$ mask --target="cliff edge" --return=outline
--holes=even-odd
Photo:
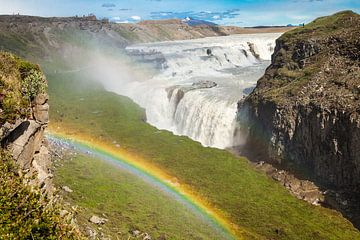
[[[52,189],[50,167],[50,160],[44,137],[44,132],[48,122],[48,114],[49,106],[47,102],[48,98],[46,91],[47,85],[45,77],[38,66],[22,60],[8,53],[0,53],[0,58],[1,62],[0,73],[1,77],[0,102],[1,111],[0,116],[0,126],[1,147],[9,150],[17,164],[19,165],[21,171],[32,184],[41,187],[45,192],[52,193]]]
[[[67,219],[60,216],[60,209],[53,194],[54,190],[52,182],[51,163],[44,134],[48,121],[48,97],[46,91],[47,85],[45,77],[38,66],[23,60],[9,53],[0,52],[0,140],[1,144],[0,151],[0,169],[1,173],[0,180],[0,239],[80,239],[70,223],[71,219]]]
[[[239,103],[238,115],[244,134],[248,134],[245,148],[261,156],[262,160],[299,167],[305,170],[325,185],[340,188],[357,189],[360,183],[360,27],[360,15],[350,11],[344,11],[331,16],[319,18],[304,27],[287,32],[277,40],[275,52],[272,57],[272,61],[265,74],[259,81],[254,91],[244,101]]]

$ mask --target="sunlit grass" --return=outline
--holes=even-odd
[[[246,159],[235,157],[226,151],[203,147],[199,144],[185,137],[176,136],[166,131],[160,131],[144,122],[144,111],[135,104],[128,98],[104,91],[100,86],[89,81],[89,76],[73,75],[48,75],[51,100],[51,128],[58,128],[90,136],[110,143],[115,141],[123,148],[130,152],[137,153],[152,164],[159,166],[171,175],[177,178],[182,182],[194,188],[199,194],[221,210],[237,225],[245,228],[268,239],[356,239],[360,237],[358,231],[353,228],[351,224],[335,212],[327,209],[312,206],[291,196],[285,189],[264,175],[257,172],[247,163]]]
[[[56,175],[55,179],[58,186],[69,186],[73,191],[73,193],[64,193],[65,200],[79,207],[77,219],[84,229],[84,224],[98,231],[97,226],[88,222],[91,216],[94,215],[105,217],[109,220],[105,225],[101,226],[101,232],[114,238],[126,239],[131,235],[130,230],[137,230],[148,233],[155,239],[163,235],[170,239],[221,239],[221,235],[205,223],[203,219],[189,211],[187,208],[159,190],[150,186],[136,177],[122,170],[114,164],[108,163],[90,156],[79,154],[70,159],[63,161],[61,166],[56,169]]]

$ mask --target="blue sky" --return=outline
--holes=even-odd
[[[268,1],[262,0],[223,0],[219,1],[213,0],[106,0],[0,0],[0,14],[10,14],[17,13],[29,15],[46,16],[68,16],[81,15],[93,13],[100,18],[106,17],[113,21],[120,22],[133,22],[148,19],[183,18],[189,16],[195,18],[214,22],[218,24],[227,25],[247,26],[264,25],[281,25],[306,23],[319,16],[328,15],[341,10],[349,9],[360,13],[360,0],[272,0]]]

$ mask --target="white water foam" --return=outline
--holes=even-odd
[[[129,97],[146,109],[147,121],[158,128],[169,130],[178,135],[185,135],[208,146],[224,149],[233,145],[237,107],[237,102],[243,98],[255,86],[256,82],[263,74],[270,61],[275,45],[275,40],[282,34],[276,33],[269,34],[249,34],[207,38],[192,40],[154,43],[130,46],[126,49],[128,54],[140,61],[156,63],[159,68],[159,72],[146,80],[130,81],[115,90],[113,85],[107,89]],[[206,81],[205,85],[215,82],[217,87],[205,88],[192,84]]]

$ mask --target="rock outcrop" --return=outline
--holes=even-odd
[[[73,215],[60,209],[59,198],[54,192],[54,188],[52,183],[51,162],[44,133],[48,123],[48,97],[46,91],[47,83],[45,77],[38,66],[5,52],[0,52],[0,171],[0,200],[1,204],[0,225],[0,239],[82,239],[77,227],[73,221]]]
[[[243,101],[239,103],[239,120],[242,126],[242,132],[247,135],[247,142],[244,148],[257,155],[260,159],[274,163],[300,168],[323,184],[337,188],[357,189],[360,183],[360,27],[360,16],[347,10],[328,17],[320,18],[305,26],[286,33],[277,40],[275,52],[272,57],[272,62],[265,74],[259,81],[254,91]]]
[[[2,121],[0,134],[1,144],[3,148],[7,148],[12,154],[13,157],[29,184],[40,187],[45,193],[52,193],[53,189],[51,180],[52,176],[50,170],[51,162],[44,133],[49,120],[48,114],[49,106],[47,102],[48,98],[47,92],[42,92],[39,84],[46,84],[45,78],[40,71],[39,67],[26,62],[10,54],[5,53],[1,53],[1,58],[3,65],[0,70],[1,82],[6,86],[0,89],[5,98],[0,103],[2,111]],[[14,95],[20,97],[15,101],[24,103],[17,109],[8,109],[11,108],[17,108],[16,104],[7,106],[6,103],[12,100]],[[35,71],[39,73],[42,79],[27,78]],[[32,82],[25,86],[25,82],[30,79],[39,82],[35,84],[36,83]],[[27,94],[26,87],[31,86],[32,91]],[[18,113],[27,113],[21,115]]]

